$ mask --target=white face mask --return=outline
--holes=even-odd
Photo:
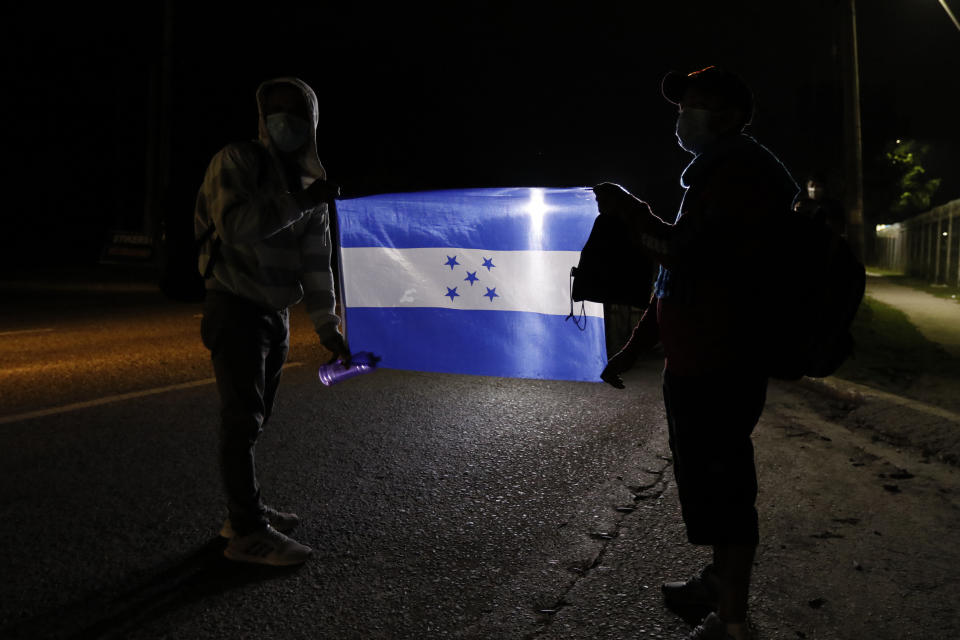
[[[266,126],[270,137],[277,148],[284,152],[292,152],[303,146],[307,141],[312,130],[310,123],[297,115],[281,112],[268,115],[266,119]]]
[[[695,154],[699,153],[716,140],[716,135],[711,131],[710,126],[713,114],[710,110],[695,108],[686,108],[679,112],[676,128],[676,135],[679,145],[685,150]]]

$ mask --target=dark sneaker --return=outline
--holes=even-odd
[[[271,526],[278,531],[285,534],[294,530],[299,525],[299,518],[296,514],[287,512],[281,512],[269,506],[265,508],[265,513]],[[230,539],[235,536],[235,532],[228,517],[223,524],[219,535],[224,538]]]
[[[711,564],[707,565],[698,574],[686,581],[669,582],[662,585],[665,603],[669,606],[675,608],[704,607],[714,612],[717,607],[719,587],[719,580]]]
[[[726,623],[719,618],[715,613],[712,612],[688,635],[686,640],[734,640],[727,632],[727,628]]]
[[[266,528],[258,530],[248,535],[232,537],[224,551],[224,556],[233,561],[276,566],[286,566],[302,564],[311,555],[312,551],[309,547],[295,541],[268,525]]]

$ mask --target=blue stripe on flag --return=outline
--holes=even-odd
[[[431,308],[347,308],[348,339],[353,349],[372,352],[383,358],[380,365],[386,368],[505,377],[552,379],[599,382],[599,375],[606,363],[603,319],[587,317],[585,331],[579,331],[561,316],[522,312],[469,311]]]
[[[383,194],[337,201],[342,247],[370,247],[381,246],[397,248],[454,247],[506,251],[524,250],[580,251],[588,237],[598,210],[591,189],[581,188],[495,188]]]

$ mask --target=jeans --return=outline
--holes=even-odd
[[[210,351],[220,399],[219,462],[232,526],[238,535],[245,535],[268,524],[256,475],[255,454],[256,442],[271,414],[284,363],[289,349],[289,314],[287,309],[276,311],[262,307],[248,300],[228,293],[207,290],[201,329],[202,342]]]

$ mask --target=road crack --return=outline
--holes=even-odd
[[[635,511],[640,502],[659,498],[666,491],[667,485],[666,473],[672,465],[672,459],[665,456],[658,456],[663,463],[660,468],[654,469],[647,468],[642,470],[653,478],[650,483],[635,485],[624,484],[633,496],[631,504],[616,506],[613,510],[618,514],[611,527],[605,530],[594,530],[585,534],[590,538],[601,542],[596,554],[587,562],[568,567],[568,571],[575,575],[551,605],[536,607],[535,612],[538,617],[538,627],[524,636],[524,640],[533,640],[547,631],[560,612],[569,605],[567,597],[576,586],[594,570],[602,564],[612,542],[619,537],[626,517]]]

